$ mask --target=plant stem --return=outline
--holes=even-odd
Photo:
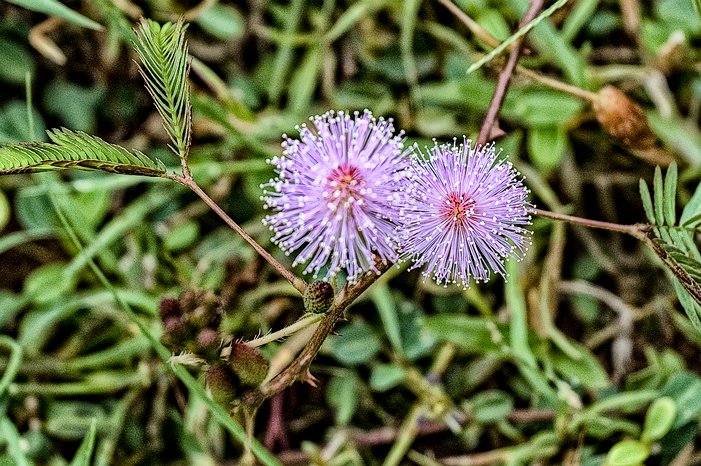
[[[214,200],[210,198],[190,176],[169,175],[170,178],[189,188],[196,194],[232,229],[237,233],[257,252],[300,292],[302,295],[306,288],[306,283],[301,279],[297,277],[278,261],[258,243],[221,208]]]
[[[315,314],[311,313],[303,317],[294,323],[279,330],[246,342],[247,345],[253,347],[259,347],[274,341],[282,339],[295,333],[298,331],[316,323],[323,319],[324,314]],[[225,356],[223,352],[221,356]]]
[[[476,37],[484,42],[493,49],[499,46],[500,42],[467,14],[450,0],[437,0],[442,4],[462,22]]]
[[[652,228],[649,224],[641,223],[627,225],[588,219],[540,209],[534,209],[535,214],[542,217],[584,226],[592,228],[602,229],[631,235],[643,241],[647,238],[647,233]]]
[[[249,397],[249,402],[254,405],[262,403],[266,399],[280,392],[298,380],[305,380],[308,376],[309,367],[319,351],[323,343],[333,330],[336,324],[341,318],[346,308],[377,280],[380,275],[368,271],[358,282],[351,286],[346,285],[337,296],[330,310],[324,315],[314,333],[297,357],[283,371],[268,382],[264,384]],[[390,266],[386,265],[379,265],[380,271],[383,272]]]
[[[511,80],[512,75],[520,56],[523,42],[525,38],[525,34],[513,43],[507,63],[499,76],[496,89],[479,133],[477,140],[477,145],[484,145],[487,141],[498,116]],[[520,27],[524,27],[531,22],[542,8],[543,0],[532,0],[529,8],[521,22]]]

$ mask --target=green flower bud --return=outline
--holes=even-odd
[[[232,343],[229,361],[229,366],[238,377],[242,385],[253,387],[259,386],[263,381],[267,375],[269,364],[267,360],[258,349],[241,342]]]
[[[220,362],[209,367],[206,373],[205,378],[207,385],[211,392],[213,400],[227,409],[231,403],[235,399],[238,389],[238,385],[235,374],[233,374],[230,368]]]
[[[306,312],[317,313],[326,313],[332,305],[334,298],[334,291],[332,286],[328,282],[322,281],[315,281],[308,285],[303,296],[303,301]]]
[[[206,328],[198,331],[196,338],[196,344],[197,348],[194,352],[200,355],[207,360],[218,360],[219,358],[221,338],[218,331],[210,328]]]

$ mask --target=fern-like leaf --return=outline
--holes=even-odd
[[[701,333],[701,253],[694,242],[694,232],[701,218],[701,184],[684,209],[677,225],[676,208],[676,196],[678,177],[677,164],[672,163],[663,178],[661,169],[657,166],[653,179],[653,189],[652,194],[644,181],[640,180],[640,193],[646,216],[653,227],[652,231],[655,236],[649,244],[665,265],[669,273],[679,300],[693,325]]]
[[[170,146],[180,158],[185,159],[189,150],[191,135],[191,117],[190,90],[188,80],[189,69],[188,48],[185,38],[185,31],[187,27],[183,22],[159,24],[151,20],[143,19],[136,31],[137,39],[134,45],[141,61],[139,68],[156,107],[164,122],[164,126],[174,146]]]
[[[154,161],[139,151],[130,151],[120,146],[108,143],[101,139],[82,132],[75,132],[65,129],[48,131],[52,143],[28,143],[0,145],[0,175],[24,173],[61,169],[74,169],[99,170],[112,173],[162,177],[166,176],[166,167],[159,161]]]

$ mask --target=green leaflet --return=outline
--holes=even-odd
[[[165,166],[159,161],[154,161],[139,151],[130,151],[120,146],[108,143],[97,137],[81,132],[75,132],[64,128],[47,131],[52,143],[28,143],[0,145],[0,175],[24,173],[61,169],[71,169],[100,170],[112,173],[162,177],[166,175]]]
[[[187,27],[183,22],[159,24],[151,20],[144,19],[136,30],[137,40],[134,44],[141,60],[139,69],[156,107],[164,122],[164,126],[174,145],[173,149],[176,154],[183,159],[187,157],[191,140],[191,118],[190,89],[187,79],[189,72],[188,47],[185,38],[185,31]]]
[[[701,321],[699,317],[701,306],[701,254],[693,240],[697,219],[701,217],[699,210],[699,195],[695,194],[684,209],[678,226],[676,214],[676,194],[678,178],[678,170],[676,164],[672,163],[663,177],[660,167],[656,168],[653,180],[653,189],[651,194],[646,181],[640,180],[640,193],[644,209],[649,222],[655,226],[653,232],[655,237],[650,245],[655,253],[668,268],[676,293],[690,320],[697,330],[701,332]]]

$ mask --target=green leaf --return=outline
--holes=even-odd
[[[674,275],[672,275],[672,282],[676,293],[680,303],[684,309],[689,319],[698,332],[701,332],[701,307],[699,304],[689,292],[684,284]]]
[[[56,0],[7,0],[8,2],[30,10],[61,18],[80,26],[95,30],[104,30],[103,26],[96,22],[72,10]]]
[[[16,427],[10,419],[6,417],[0,418],[0,436],[1,437],[11,461],[5,464],[11,464],[15,466],[31,466],[25,454],[21,445],[21,439]]]
[[[59,263],[51,263],[40,266],[32,271],[25,281],[24,294],[35,303],[48,303],[67,295],[75,289],[76,283],[75,274],[69,275],[65,273],[66,265]]]
[[[371,291],[371,298],[376,307],[379,314],[386,334],[392,346],[393,350],[399,354],[402,354],[402,338],[398,313],[397,304],[390,291],[389,287],[385,284],[376,284]]]
[[[182,21],[160,25],[152,20],[143,19],[136,30],[137,40],[134,45],[141,61],[139,69],[156,107],[164,122],[164,126],[174,145],[173,150],[180,158],[187,158],[191,140],[191,118],[190,89],[188,81],[189,68],[188,47],[185,38],[186,26]]]
[[[107,422],[108,418],[104,408],[96,403],[81,401],[54,401],[49,405],[46,416],[46,421],[44,425],[45,431],[51,435],[64,440],[75,440],[89,438],[91,430],[95,428],[96,424],[102,425]]]
[[[338,425],[345,425],[349,423],[359,404],[360,383],[356,375],[352,373],[342,376],[334,376],[329,383],[326,394],[329,404],[336,409],[335,418]]]
[[[381,340],[370,326],[361,322],[357,322],[340,329],[340,335],[328,339],[332,349],[332,353],[337,360],[345,365],[352,366],[362,364],[371,360],[380,350],[382,346]]]
[[[606,372],[597,359],[586,347],[571,340],[568,343],[573,346],[581,357],[576,361],[555,347],[551,356],[551,361],[555,370],[567,379],[590,389],[603,389],[611,384]]]
[[[245,21],[240,12],[232,6],[224,5],[220,3],[214,3],[211,7],[207,8],[199,14],[196,20],[200,27],[209,34],[220,40],[231,40],[242,36],[245,31]]]
[[[530,157],[534,164],[542,171],[547,173],[557,167],[560,163],[566,151],[568,139],[564,127],[533,127],[528,130],[527,146]]]
[[[673,399],[669,397],[663,397],[654,401],[647,411],[642,434],[640,440],[646,443],[657,441],[666,435],[671,428],[676,417],[677,411],[677,406]]]
[[[640,179],[639,184],[639,188],[642,202],[644,210],[649,222],[652,224],[656,224],[656,222],[652,200],[649,189],[647,184],[644,180]]]
[[[683,209],[680,219],[680,225],[685,226],[693,226],[701,217],[701,183],[699,183],[696,188],[692,196]]]
[[[667,225],[674,226],[676,222],[676,195],[678,174],[677,163],[672,162],[667,170],[664,181],[664,196],[663,203],[664,217]]]
[[[637,466],[642,464],[649,457],[649,447],[646,445],[636,440],[624,440],[617,443],[612,447],[607,456],[606,461],[606,466]]]
[[[513,408],[514,403],[512,397],[508,393],[498,390],[485,390],[475,395],[470,401],[471,412],[476,422],[483,423],[494,423],[503,420],[510,413]]]
[[[686,162],[695,167],[701,166],[701,132],[696,125],[691,124],[680,116],[663,117],[658,111],[648,111],[646,114],[651,130],[671,149],[683,157]]]
[[[661,391],[661,395],[669,397],[676,403],[677,409],[677,415],[674,421],[672,428],[676,429],[690,422],[695,421],[701,412],[701,378],[695,374],[685,371],[673,375]]]
[[[159,161],[153,161],[139,151],[130,151],[120,146],[108,143],[101,139],[82,132],[75,132],[65,129],[55,130],[47,132],[53,143],[31,143],[0,145],[0,175],[9,174],[25,173],[61,169],[71,169],[100,170],[112,173],[162,177],[166,175],[165,166]]]
[[[457,314],[443,314],[430,316],[426,319],[425,326],[429,330],[437,337],[442,340],[454,343],[459,347],[472,353],[482,353],[499,351],[499,346],[495,341],[495,336],[499,338],[503,338],[503,336],[495,323],[487,319]]]
[[[656,224],[661,225],[665,225],[664,212],[664,192],[663,179],[660,167],[658,165],[655,170],[653,181],[653,202]]]
[[[396,386],[405,379],[405,372],[398,364],[379,364],[373,367],[370,377],[369,382],[371,389],[377,392],[384,392]]]
[[[314,47],[310,47],[290,80],[289,89],[289,102],[288,106],[293,112],[302,113],[308,109],[318,82],[318,78],[324,54],[321,45]]]
[[[95,444],[97,418],[93,418],[88,431],[79,448],[69,466],[90,466],[91,462],[90,463]]]

